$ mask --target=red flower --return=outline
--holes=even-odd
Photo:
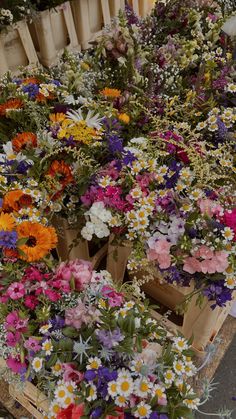
[[[57,415],[57,419],[80,419],[84,414],[84,405],[82,404],[78,405],[70,404],[67,408],[60,411]]]

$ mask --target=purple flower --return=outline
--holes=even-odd
[[[93,419],[98,419],[102,416],[103,410],[101,407],[98,407],[96,408],[91,412],[90,417]]]
[[[28,83],[30,84],[24,85],[21,87],[23,92],[27,94],[28,94],[29,98],[32,99],[36,99],[34,98],[38,95],[39,91],[39,87],[38,85],[33,83]]]
[[[132,153],[129,151],[127,151],[123,158],[123,163],[126,165],[130,165],[135,159],[136,161],[136,158],[133,153]]]
[[[11,249],[15,249],[17,241],[17,232],[15,231],[6,231],[2,230],[1,232],[0,230],[0,246],[5,247]]]
[[[97,376],[96,370],[90,369],[92,370],[87,370],[84,375],[85,380],[88,381],[93,381]]]
[[[118,152],[121,153],[123,150],[123,141],[118,135],[112,134],[114,135],[109,135],[107,138],[109,150],[111,154],[114,154]]]
[[[114,331],[100,330],[96,333],[99,340],[105,348],[110,349],[114,348],[113,347],[118,345],[124,338],[124,337],[121,333],[119,328],[116,328]]]
[[[40,351],[41,349],[41,344],[40,346],[39,341],[31,337],[24,343],[24,347],[29,350],[30,350],[34,353]]]
[[[231,301],[232,299],[232,291],[234,290],[231,290],[224,286],[224,280],[220,280],[215,283],[213,283],[204,290],[203,293],[208,299],[210,301],[215,301],[215,304],[211,305],[211,308],[214,309],[218,306],[220,307],[224,307],[226,305],[227,301]]]
[[[58,315],[56,315],[55,318],[51,319],[50,320],[50,324],[52,325],[52,329],[51,327],[50,331],[55,330],[62,329],[65,325],[65,319],[61,317]]]

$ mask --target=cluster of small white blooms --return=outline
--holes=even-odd
[[[39,222],[42,224],[48,225],[48,221],[46,217],[42,217],[42,213],[37,208],[33,208],[29,207],[31,208],[21,208],[17,213],[18,216],[19,214],[19,217],[16,217],[16,221],[19,223],[26,220],[35,223]]]
[[[56,85],[52,83],[48,84],[45,84],[43,83],[39,85],[39,93],[43,94],[46,98],[47,97],[52,93],[55,91],[56,87]]]
[[[85,215],[88,220],[83,228],[82,227],[81,233],[82,237],[88,241],[92,240],[93,234],[99,238],[109,237],[110,231],[107,225],[112,219],[112,215],[111,211],[107,210],[104,205],[104,203],[99,201],[94,203],[91,207],[85,214]]]
[[[234,289],[236,286],[236,274],[235,270],[232,265],[231,267],[230,264],[224,273],[225,277],[224,285],[228,288],[231,289]],[[232,249],[235,255],[235,248],[236,246],[234,246],[234,249]]]
[[[63,380],[59,380],[56,388],[54,394],[54,399],[50,405],[49,414],[49,418],[56,418],[61,409],[62,408],[66,408],[75,401],[75,391],[77,386],[76,385],[73,381],[69,381],[65,382]]]
[[[214,108],[209,112],[207,120],[199,122],[196,128],[199,131],[206,128],[211,132],[218,131],[219,127],[218,126],[218,121],[219,121],[223,122],[226,128],[231,128],[236,121],[236,112],[234,108],[226,108],[222,111],[218,108]]]
[[[175,188],[177,192],[181,192],[184,190],[188,190],[191,186],[194,179],[194,176],[192,171],[188,168],[183,168],[180,172],[179,180],[178,181]],[[193,196],[197,195],[197,190],[196,192]],[[196,197],[197,199],[197,196]]]
[[[5,20],[8,22],[5,22],[11,24],[13,21],[13,16],[10,10],[8,9],[1,8],[0,11],[0,23]]]

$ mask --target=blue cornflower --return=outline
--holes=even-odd
[[[0,233],[0,246],[5,247],[11,249],[15,249],[18,237],[17,236],[17,232],[15,231],[7,231],[1,230]]]
[[[28,94],[29,98],[31,99],[35,99],[35,98],[39,93],[39,87],[38,85],[33,83],[28,83],[30,84],[24,85],[23,84],[22,89],[24,93]]]

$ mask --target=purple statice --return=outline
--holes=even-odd
[[[119,328],[116,328],[116,329],[112,331],[108,330],[98,330],[96,334],[97,334],[98,339],[103,346],[108,349],[112,349],[113,347],[118,345],[124,338]]]
[[[139,23],[139,19],[137,15],[135,13],[132,7],[126,3],[125,7],[125,11],[128,25],[138,24]]]
[[[17,232],[15,231],[7,231],[1,230],[0,233],[0,246],[3,247],[10,249],[14,249],[16,248],[17,238]]]
[[[113,155],[118,152],[118,153],[122,153],[123,151],[123,141],[118,135],[114,134],[110,135],[108,135],[106,136],[109,150],[112,155]]]
[[[39,93],[39,86],[37,84],[33,83],[28,83],[30,84],[22,85],[22,87],[21,87],[23,92],[27,94],[30,99],[35,99],[36,97]]]
[[[207,297],[209,301],[215,301],[215,304],[211,305],[211,308],[214,309],[218,306],[221,307],[225,307],[227,302],[232,300],[232,290],[224,286],[224,280],[221,280],[216,282],[209,285],[203,292],[203,294]]]
[[[217,140],[221,141],[225,140],[226,136],[227,136],[228,130],[223,121],[218,117],[217,119],[218,131],[216,136],[217,138]]]

